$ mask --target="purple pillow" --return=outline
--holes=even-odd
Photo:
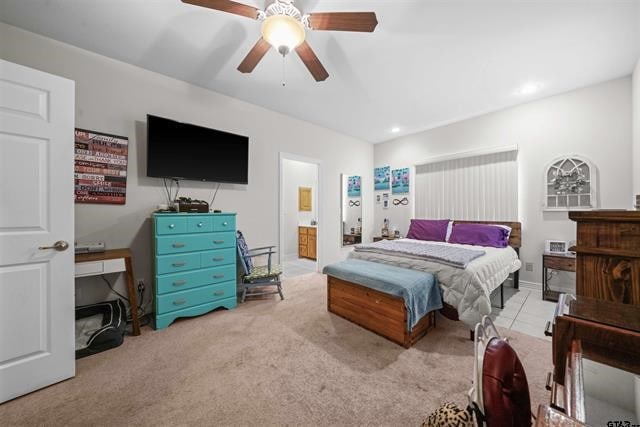
[[[408,233],[406,237],[412,239],[431,241],[440,241],[444,242],[447,234],[447,230],[450,220],[440,220],[412,219]]]
[[[449,239],[449,243],[453,243],[492,247],[503,248],[508,246],[509,236],[509,230],[502,227],[497,227],[492,225],[468,223],[454,223],[453,230]]]

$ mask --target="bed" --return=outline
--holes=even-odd
[[[450,319],[463,321],[472,331],[477,322],[485,315],[491,313],[491,293],[501,287],[512,273],[514,287],[518,287],[518,272],[521,265],[518,254],[521,243],[521,224],[517,222],[473,221],[454,221],[454,225],[472,223],[502,225],[512,228],[506,248],[481,247],[485,254],[468,263],[465,268],[457,268],[437,262],[420,259],[402,254],[394,254],[355,250],[351,252],[349,259],[362,260],[429,273],[435,276],[442,291],[443,305],[441,313]],[[349,299],[351,320],[381,335],[380,330],[386,320],[370,308],[379,304],[379,295],[366,289],[361,284],[337,279],[329,274],[328,281],[328,307],[331,312],[333,307],[341,304],[347,290],[358,297]],[[427,242],[433,244],[474,249],[479,247],[441,242]],[[404,307],[396,303],[396,317],[405,316]],[[419,244],[421,240],[403,239]],[[429,327],[434,327],[429,319]],[[407,343],[405,336],[402,345]],[[353,317],[358,317],[356,322]]]

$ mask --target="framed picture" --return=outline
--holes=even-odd
[[[409,168],[402,168],[400,169],[394,169],[391,174],[392,178],[392,185],[391,183],[392,194],[405,194],[409,193],[410,175]]]
[[[347,194],[348,192],[348,197],[360,197],[361,195],[361,176],[349,176],[348,179],[348,187]]]
[[[374,186],[375,190],[388,190],[390,186],[390,166],[386,166],[382,167],[374,168]]]
[[[388,209],[389,207],[389,193],[383,193],[382,197],[383,201],[382,203],[383,205],[383,209]]]
[[[75,163],[74,168],[75,190],[74,199],[76,203],[113,204],[124,205],[126,200],[127,166],[128,152],[128,137],[113,135],[81,129],[75,129]]]

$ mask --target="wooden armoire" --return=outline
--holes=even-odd
[[[640,305],[640,211],[622,210],[594,210],[569,212],[569,218],[577,223],[576,264],[576,294],[602,300],[628,304]]]

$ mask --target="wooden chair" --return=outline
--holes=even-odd
[[[249,249],[242,232],[238,230],[236,234],[238,256],[242,267],[242,271],[240,275],[240,285],[242,289],[241,302],[244,302],[247,296],[253,296],[273,294],[279,293],[281,300],[284,299],[280,277],[282,270],[281,266],[276,264],[272,264],[272,255],[277,252],[273,249],[277,246],[268,246]],[[252,259],[259,256],[267,256],[267,265],[255,266]],[[277,290],[269,291],[264,291],[265,287],[275,286]],[[253,288],[262,288],[257,292],[247,292]]]

